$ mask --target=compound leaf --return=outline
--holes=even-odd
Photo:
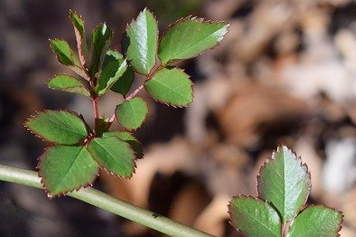
[[[41,138],[51,142],[66,145],[72,145],[81,142],[86,138],[88,134],[87,127],[82,117],[70,112],[65,111],[61,111],[47,110],[48,111],[41,112],[34,116],[33,116],[26,121],[25,126],[33,133]]]
[[[110,173],[122,177],[127,178],[131,177],[134,171],[135,167],[135,161],[134,163],[135,156],[134,152],[131,148],[129,144],[121,140],[116,137],[103,137],[101,138],[95,138],[89,142],[88,148],[93,157],[99,164],[103,168]]]
[[[79,58],[80,61],[83,66],[86,64],[87,52],[87,48],[86,35],[84,21],[81,15],[71,10],[69,16],[74,28],[77,44],[77,46]]]
[[[277,212],[267,203],[262,201],[262,200],[251,197],[241,196],[237,196],[230,202],[229,209],[231,224],[245,235],[251,237],[281,237],[281,225],[279,216]]]
[[[310,206],[301,212],[295,219],[290,226],[289,231],[288,237],[306,237],[304,236],[313,237],[317,237],[321,236],[326,237],[335,237],[339,236],[338,232],[341,228],[342,214],[330,208],[322,206]]]
[[[85,96],[90,97],[90,93],[86,88],[80,81],[73,77],[68,75],[62,74],[58,75],[57,75],[49,80],[48,85],[49,88],[51,89],[65,91],[67,92],[79,94]]]
[[[101,67],[112,38],[113,33],[111,29],[104,23],[102,23],[93,30],[92,37],[92,51],[91,62],[90,73],[93,77],[98,72]]]
[[[301,165],[301,159],[296,156],[293,152],[286,147],[283,146],[278,148],[276,152],[274,152],[271,159],[269,159],[261,169],[258,178],[258,191],[261,198],[266,200],[273,204],[280,214],[283,222],[286,223],[297,215],[302,206],[306,201],[310,191],[310,177],[306,165]]]
[[[91,184],[94,180],[98,171],[99,166],[93,159],[87,149],[83,146],[67,146],[57,145],[59,146],[54,146],[47,149],[40,158],[39,165],[39,174],[46,189],[51,197],[67,193],[69,192]]]
[[[127,68],[127,64],[126,60],[115,60],[105,65],[103,63],[103,68],[100,74],[97,86],[95,87],[95,91],[98,95],[102,95],[106,93],[112,86],[116,82],[117,82],[122,75],[123,75]]]
[[[163,103],[177,107],[183,107],[187,105],[192,102],[193,98],[193,91],[192,86],[193,84],[189,77],[183,70],[176,68],[169,69],[167,68],[162,68],[155,73],[152,78],[145,82],[145,88],[148,93],[155,99]]]
[[[192,18],[185,18],[179,20],[168,28],[162,37],[159,44],[158,55],[163,65],[176,60],[188,59],[194,57],[203,52],[216,46],[223,38],[228,31],[228,27],[229,25],[224,22],[207,22],[202,19]]]
[[[123,131],[111,131],[109,132],[105,132],[103,135],[104,138],[109,137],[116,137],[128,143],[131,147],[135,153],[137,159],[142,159],[144,155],[141,143],[129,132]]]
[[[155,65],[155,59],[157,51],[158,31],[158,27],[157,22],[153,14],[148,10],[144,9],[138,16],[127,28],[126,32],[127,36],[128,44],[126,55],[128,60],[132,66],[135,71],[142,74],[147,75]]]
[[[125,128],[131,130],[135,130],[139,128],[143,123],[145,119],[148,112],[148,108],[147,104],[142,98],[138,97],[125,101],[117,106],[115,112],[118,122]]]

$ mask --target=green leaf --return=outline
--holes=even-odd
[[[103,67],[103,68],[100,74],[97,86],[95,87],[95,91],[98,95],[102,95],[106,93],[112,86],[115,82],[117,82],[122,75],[123,75],[127,68],[127,64],[126,60],[122,61],[123,60],[117,60],[109,63]]]
[[[78,58],[72,50],[69,45],[68,42],[62,39],[54,39],[50,40],[50,45],[54,53],[57,55],[58,61],[64,65],[69,66],[76,66],[81,67],[80,63]]]
[[[146,75],[150,73],[155,64],[155,59],[157,51],[158,31],[157,21],[152,13],[148,10],[144,9],[138,16],[128,27],[126,31],[128,40],[129,42],[126,54],[128,60],[136,72]]]
[[[283,146],[278,148],[276,152],[274,152],[271,159],[269,159],[261,169],[258,178],[258,191],[261,198],[267,200],[277,209],[281,216],[282,221],[286,223],[297,215],[301,207],[306,201],[310,191],[310,177],[306,165],[301,165],[301,159],[296,156],[293,152],[286,147]]]
[[[110,44],[113,33],[111,29],[107,27],[107,26],[104,22],[94,29],[94,30],[92,34],[92,53],[91,62],[90,73],[93,77],[97,73],[102,66],[104,58]]]
[[[84,21],[81,15],[73,11],[70,11],[70,15],[69,16],[74,28],[77,44],[78,53],[81,64],[84,65],[86,64],[87,52],[87,48],[86,35]]]
[[[125,98],[126,95],[129,91],[134,80],[134,72],[131,66],[128,66],[126,70],[122,76],[120,77],[118,81],[114,83],[110,89],[115,92],[122,94]]]
[[[86,138],[88,134],[87,127],[82,117],[70,112],[62,111],[46,110],[48,111],[41,112],[34,116],[33,116],[26,121],[25,126],[33,133],[43,139],[47,140],[47,141],[65,145],[71,145],[76,144],[82,142]]]
[[[136,157],[136,158],[141,159],[144,157],[142,146],[140,142],[129,132],[123,131],[111,131],[109,132],[105,132],[103,135],[104,138],[111,137],[116,137],[128,143],[131,147],[135,153]]]
[[[179,20],[168,28],[161,38],[158,51],[158,55],[161,60],[163,65],[176,60],[188,59],[194,57],[203,52],[216,46],[223,38],[228,31],[228,27],[229,25],[224,22],[207,22],[202,19],[192,18],[185,18]]]
[[[89,78],[86,72],[82,67],[80,62],[77,56],[70,47],[67,41],[66,41],[62,39],[52,39],[54,40],[50,40],[50,45],[53,51],[57,56],[58,61],[64,65],[68,66],[69,68],[79,75],[87,80],[89,80]]]
[[[239,196],[233,199],[229,205],[229,209],[231,224],[245,235],[249,237],[281,237],[281,225],[279,216],[277,212],[267,203],[259,199],[254,199],[253,197]]]
[[[58,75],[57,75],[49,80],[48,85],[49,89],[59,90],[68,92],[75,93],[85,96],[90,97],[90,93],[86,88],[80,81],[73,77],[68,75],[62,74]]]
[[[187,105],[192,102],[193,98],[193,93],[192,86],[193,84],[189,78],[189,76],[183,70],[175,68],[170,69],[164,68],[157,71],[153,76],[153,77],[145,82],[145,88],[150,95],[155,99],[163,103],[174,106],[179,107],[183,107]]]
[[[125,101],[119,105],[117,107],[115,112],[118,122],[125,128],[131,130],[135,130],[139,128],[143,123],[146,117],[148,112],[148,108],[147,104],[142,98],[138,97]]]
[[[110,89],[118,93],[120,93],[124,96],[128,93],[134,80],[134,72],[131,67],[128,64],[127,67],[125,71],[116,82],[112,85]],[[109,50],[108,50],[105,56],[102,68],[106,68],[108,64],[113,63],[111,62],[119,61],[121,65],[125,61],[122,54],[117,51]]]
[[[105,55],[102,67],[103,68],[107,67],[107,65],[115,61],[121,60],[122,63],[124,60],[123,55],[119,52],[115,50],[108,50]]]
[[[92,183],[95,179],[99,166],[93,159],[87,149],[83,146],[67,146],[57,145],[59,146],[54,146],[47,149],[40,158],[39,165],[39,176],[42,177],[42,181],[46,190],[51,197],[67,193],[74,190],[77,190],[82,187],[87,186]]]
[[[304,236],[313,237],[335,237],[339,236],[338,232],[341,228],[342,218],[342,214],[330,208],[322,206],[310,206],[301,212],[292,223],[289,229],[288,237],[306,237]]]
[[[110,137],[106,138],[95,138],[89,143],[88,148],[93,157],[99,164],[103,168],[109,172],[115,175],[122,177],[127,178],[131,177],[133,173],[135,168],[135,164],[134,159],[135,159],[135,155],[129,144],[115,137]]]

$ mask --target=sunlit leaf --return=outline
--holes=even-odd
[[[193,84],[189,77],[183,70],[175,68],[170,69],[164,68],[157,71],[153,76],[153,77],[145,82],[145,86],[146,90],[152,97],[160,102],[177,107],[183,107],[187,105],[192,102],[193,98],[193,91],[192,86]]]
[[[134,151],[136,156],[136,158],[140,159],[144,157],[142,146],[140,142],[129,132],[123,131],[111,131],[109,132],[105,132],[103,135],[103,137],[116,137],[128,143]]]
[[[59,90],[68,92],[75,93],[85,96],[90,97],[90,93],[83,84],[82,82],[71,76],[63,74],[59,74],[61,75],[57,75],[49,80],[48,85],[49,89]]]
[[[89,142],[88,148],[93,157],[99,164],[103,168],[109,172],[115,175],[122,177],[127,178],[131,177],[134,171],[135,167],[135,161],[134,163],[135,156],[134,152],[131,148],[129,144],[115,137],[104,137],[102,138],[95,138]]]
[[[186,59],[194,57],[203,52],[216,46],[223,38],[228,31],[228,25],[224,22],[207,22],[197,18],[185,18],[179,20],[168,28],[160,40],[158,52],[159,57],[164,65],[172,61]]]
[[[50,45],[53,51],[57,56],[58,61],[62,64],[67,66],[76,73],[81,76],[87,80],[89,80],[89,78],[85,70],[82,66],[77,56],[73,51],[69,45],[68,42],[62,39],[54,39],[50,40]]]
[[[230,204],[229,207],[230,218],[231,224],[245,235],[249,237],[281,237],[281,225],[279,216],[277,212],[267,203],[261,200],[250,197],[242,196],[238,196],[233,199]]]
[[[78,53],[80,62],[83,66],[86,64],[87,52],[87,48],[86,35],[84,21],[81,15],[73,11],[70,11],[70,18],[73,25],[76,37]]]
[[[118,122],[125,128],[131,130],[135,130],[139,128],[142,124],[144,121],[146,117],[148,112],[148,108],[147,104],[142,98],[138,97],[125,101],[119,105],[117,107],[115,112]]]
[[[148,75],[155,64],[155,59],[157,51],[158,31],[157,21],[153,15],[148,9],[144,9],[132,23],[128,26],[126,31],[128,40],[128,46],[126,54],[128,60],[132,66],[134,70],[142,74]]]
[[[111,42],[111,40],[113,33],[111,29],[104,23],[101,24],[95,28],[92,34],[92,51],[91,62],[90,73],[93,77],[98,72],[101,67],[103,63],[103,61],[109,46]]]
[[[78,57],[75,54],[70,47],[67,41],[60,39],[52,39],[51,41],[50,39],[50,44],[53,51],[56,54],[59,61],[61,63],[64,65],[69,66],[76,66],[81,67]]]
[[[83,141],[87,137],[88,133],[86,125],[82,117],[70,112],[65,111],[61,111],[47,110],[48,111],[41,112],[34,116],[33,116],[26,121],[25,126],[33,133],[43,139],[47,140],[47,141],[65,145],[69,145],[76,144]]]
[[[104,66],[100,74],[97,86],[95,87],[95,91],[98,95],[102,95],[106,93],[112,86],[116,82],[117,82],[122,75],[123,75],[127,68],[127,64],[126,60],[122,61],[123,60],[116,60],[111,62]]]
[[[278,148],[276,152],[274,152],[271,159],[269,159],[261,169],[258,179],[258,190],[260,197],[270,202],[276,207],[280,214],[283,222],[287,222],[296,216],[302,206],[306,201],[309,194],[311,184],[310,183],[310,177],[306,166],[301,164],[301,159],[296,156],[293,152],[286,147],[283,146]]]
[[[93,182],[98,172],[98,164],[93,159],[87,149],[83,146],[65,146],[59,145],[57,146],[49,147],[40,158],[39,165],[39,174],[42,178],[44,185],[50,196],[54,196],[66,193],[88,185]]]
[[[322,206],[310,206],[301,212],[292,223],[288,232],[288,237],[331,237],[335,237],[339,236],[338,232],[341,228],[342,214],[330,208]]]

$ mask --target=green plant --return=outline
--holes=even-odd
[[[141,127],[148,113],[148,106],[144,98],[138,96],[139,91],[145,90],[156,101],[176,107],[183,107],[192,102],[193,97],[192,82],[184,71],[175,66],[175,62],[195,57],[205,51],[214,47],[222,40],[228,29],[228,24],[221,22],[209,22],[193,17],[184,18],[171,25],[159,39],[157,22],[154,16],[149,10],[145,9],[127,27],[124,47],[125,55],[109,48],[113,33],[105,23],[101,24],[93,30],[89,50],[84,22],[81,16],[75,12],[70,12],[70,19],[74,27],[77,43],[77,54],[64,39],[52,39],[50,44],[60,63],[68,67],[81,77],[81,79],[62,73],[51,78],[48,83],[49,88],[77,94],[92,99],[95,123],[92,129],[81,115],[71,111],[57,110],[47,110],[39,112],[25,121],[25,126],[38,137],[52,144],[39,158],[38,173],[6,166],[0,164],[0,180],[21,184],[44,189],[50,198],[62,195],[68,195],[172,236],[181,237],[205,237],[212,236],[117,199],[89,187],[97,176],[100,168],[118,177],[127,178],[132,176],[136,167],[135,160],[143,158],[143,151],[140,143],[132,133]],[[229,207],[232,225],[249,237],[266,236],[285,237],[308,236],[337,236],[343,216],[334,210],[320,206],[309,207],[299,213],[306,201],[310,190],[310,177],[305,165],[301,165],[300,160],[285,147],[280,147],[262,168],[258,180],[258,190],[260,198],[256,199],[251,197],[239,196],[232,200]],[[112,115],[107,117],[99,113],[98,99],[110,90],[117,92],[122,98],[122,102],[117,105]],[[143,75],[147,78],[135,89],[131,88],[135,79],[135,72]],[[115,118],[121,127],[117,132],[109,130]]]
[[[70,18],[74,27],[77,43],[78,55],[74,52],[66,41],[62,39],[50,40],[50,44],[60,63],[68,67],[80,76],[82,80],[66,74],[57,75],[50,79],[48,83],[49,88],[78,94],[90,98],[93,102],[93,106],[95,122],[94,129],[89,126],[81,115],[70,111],[56,111],[50,110],[40,112],[28,119],[25,125],[33,134],[54,145],[47,148],[39,159],[39,172],[44,188],[50,197],[59,196],[89,185],[94,181],[100,168],[114,175],[125,178],[130,178],[135,170],[135,160],[143,157],[142,147],[131,131],[139,129],[144,122],[148,112],[148,105],[142,97],[138,97],[138,92],[144,89],[153,98],[162,103],[177,107],[187,106],[193,100],[192,82],[184,71],[174,66],[174,62],[191,58],[217,45],[227,32],[228,25],[223,22],[205,22],[201,19],[188,17],[179,20],[168,28],[158,42],[158,26],[155,17],[149,10],[145,9],[127,26],[126,33],[125,58],[119,51],[109,50],[110,43],[113,36],[112,30],[104,23],[95,28],[92,34],[91,45],[91,54],[88,50],[84,22],[81,16],[74,12],[70,12]],[[122,95],[125,99],[117,105],[115,111],[110,118],[99,114],[98,99],[107,93],[110,89]],[[139,87],[129,94],[134,80],[135,72],[143,75],[147,78]],[[121,131],[108,131],[115,118],[122,127]],[[160,60],[156,61],[157,53]]]
[[[296,156],[293,152],[283,145],[277,149],[261,168],[257,180],[258,198],[244,196],[242,195],[236,197],[230,202],[229,211],[232,225],[241,232],[247,236],[252,237],[264,236],[265,237],[315,237],[319,236],[328,237],[332,237],[339,236],[338,232],[341,228],[342,214],[330,208],[319,205],[312,205],[301,210],[305,204],[309,195],[311,187],[310,175],[306,165],[301,163],[301,159]]]

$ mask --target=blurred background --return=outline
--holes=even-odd
[[[65,108],[78,111],[91,123],[92,110],[90,100],[63,93],[49,90],[45,84],[54,73],[69,72],[57,62],[48,45],[48,38],[65,38],[75,47],[75,36],[68,18],[69,8],[78,11],[85,19],[88,32],[101,22],[106,21],[115,32],[112,48],[120,50],[120,37],[127,24],[146,6],[157,15],[161,31],[177,19],[191,14],[213,20],[225,20],[231,24],[229,33],[218,47],[181,65],[192,77],[195,92],[194,103],[186,109],[176,109],[155,103],[144,93],[150,105],[150,112],[146,123],[136,134],[144,146],[145,159],[138,161],[136,173],[131,180],[120,180],[103,173],[94,186],[115,196],[218,236],[235,237],[241,235],[228,224],[227,205],[232,196],[239,194],[256,195],[256,176],[262,163],[279,144],[289,145],[307,164],[312,176],[312,190],[308,203],[323,203],[344,212],[345,217],[341,237],[356,237],[356,0],[145,0],[59,1],[49,0],[0,0],[0,163],[33,170],[45,145],[23,128],[23,121],[36,110]],[[49,200],[43,191],[12,184],[0,182],[0,237],[74,237],[78,236],[133,237],[154,237],[163,235],[68,197]],[[115,106],[122,98],[116,94],[110,94],[101,100],[102,112],[111,114]]]

